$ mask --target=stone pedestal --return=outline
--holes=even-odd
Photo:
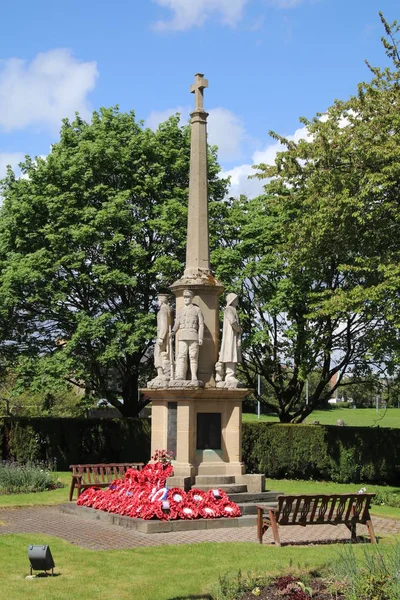
[[[221,476],[225,475],[238,477],[244,475],[245,470],[242,460],[241,442],[242,412],[242,400],[251,391],[247,389],[187,388],[167,388],[163,389],[146,389],[140,390],[152,401],[152,426],[151,449],[152,455],[158,449],[173,450],[175,457],[173,463],[175,484],[188,484],[188,477],[193,484],[195,476]]]

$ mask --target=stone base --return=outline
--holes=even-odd
[[[164,386],[166,387],[182,389],[191,388],[197,389],[200,388],[204,388],[204,382],[200,380],[183,380],[177,379],[175,380],[169,380],[168,385]]]
[[[197,471],[197,475],[207,476],[205,475],[214,476],[234,476],[243,475],[245,472],[245,467],[243,463],[235,462],[226,463],[212,462],[204,463],[199,464]]]
[[[247,388],[221,389],[213,387],[201,388],[198,384],[202,382],[189,382],[187,387],[146,388],[140,391],[152,402],[152,413],[151,426],[152,432],[151,455],[157,450],[164,449],[174,452],[175,458],[173,462],[175,476],[183,478],[190,477],[193,484],[195,475],[225,475],[240,476],[245,474],[245,468],[241,460],[242,400],[253,391]],[[211,430],[213,435],[207,436]],[[210,422],[210,429],[206,426]]]
[[[235,483],[240,484],[246,484],[248,493],[255,493],[264,492],[265,488],[265,474],[243,474],[235,476]]]
[[[261,474],[241,474],[237,475],[223,474],[221,472],[217,474],[198,474],[195,479],[194,487],[213,489],[218,488],[222,489],[228,493],[234,493],[233,487],[242,487],[241,491],[252,493],[263,493],[265,489],[265,475]]]
[[[186,491],[190,490],[192,483],[192,477],[176,476],[175,475],[166,479],[166,485],[169,489],[170,488],[178,487],[183,489]]]
[[[119,515],[83,506],[78,506],[74,503],[59,505],[59,510],[64,513],[73,514],[87,519],[100,520],[112,524],[135,530],[141,533],[151,534],[195,530],[206,530],[222,528],[255,526],[257,521],[257,515],[253,514],[246,515],[234,518],[227,518],[184,520],[166,521],[152,520],[146,520]]]

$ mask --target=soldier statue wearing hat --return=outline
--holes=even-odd
[[[218,379],[220,382],[221,378],[218,370],[223,369],[225,372],[225,387],[235,387],[239,386],[239,382],[236,378],[236,370],[237,364],[241,362],[241,335],[242,331],[239,320],[236,308],[238,304],[238,296],[234,293],[229,293],[226,298],[226,306],[224,310],[224,315],[222,339],[221,347],[219,357],[219,361],[216,366]],[[222,387],[224,384],[218,382],[217,387]]]
[[[178,311],[172,333],[173,336],[179,329],[179,334],[176,367],[176,380],[186,380],[188,363],[188,357],[189,361],[192,381],[197,381],[197,377],[199,348],[203,343],[204,327],[204,320],[202,312],[198,306],[193,304],[193,293],[187,289],[183,291],[184,306]]]

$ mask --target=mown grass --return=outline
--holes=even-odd
[[[337,560],[339,548],[338,544],[300,547],[292,546],[277,548],[271,546],[246,543],[209,543],[139,548],[109,551],[90,551],[73,545],[63,540],[40,534],[5,535],[0,535],[0,587],[7,592],[7,597],[18,600],[28,597],[32,600],[61,600],[65,599],[84,600],[96,597],[120,600],[128,599],[143,600],[175,600],[193,597],[206,600],[218,582],[218,577],[231,573],[233,577],[238,571],[273,576],[290,572],[301,572],[324,569]],[[267,488],[289,493],[341,493],[358,491],[362,484],[339,484],[328,482],[281,480],[267,479]],[[57,475],[66,485],[64,489],[34,494],[16,494],[8,496],[0,496],[0,506],[22,506],[49,505],[67,501],[70,478],[69,471]],[[27,549],[28,544],[49,544],[55,561],[57,577],[28,580],[24,578],[30,573]],[[392,508],[387,516],[400,518],[400,509]],[[373,514],[382,514],[383,507],[373,506]],[[366,486],[368,491],[375,491],[383,486]],[[382,542],[393,541],[392,536]]]
[[[7,591],[7,597],[16,600],[28,598],[32,600],[84,600],[97,597],[112,600],[174,600],[205,596],[205,600],[218,582],[218,578],[228,573],[236,574],[240,569],[243,573],[250,572],[270,576],[291,572],[300,572],[322,569],[337,559],[338,545],[325,545],[302,547],[274,547],[249,543],[208,543],[185,545],[152,547],[110,551],[92,551],[80,548],[59,539],[36,534],[0,535],[0,580],[2,589]],[[27,545],[32,544],[49,544],[56,566],[57,577],[41,578],[30,580],[24,579],[29,573],[29,562],[27,556]]]
[[[329,425],[336,425],[338,419],[342,419],[347,426],[357,426],[370,427],[377,426],[381,427],[400,428],[400,409],[396,408],[390,408],[385,410],[381,409],[377,412],[374,408],[361,408],[357,409],[345,408],[333,408],[328,410],[315,410],[307,418],[305,422],[310,423],[318,420],[320,424]],[[275,414],[260,415],[260,421],[269,422],[279,422],[278,418]],[[257,414],[247,413],[243,413],[243,421],[248,422],[253,422],[258,421]]]

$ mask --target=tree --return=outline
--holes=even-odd
[[[387,36],[383,45],[393,67],[382,69],[371,67],[372,82],[359,84],[358,94],[345,102],[336,101],[326,114],[318,114],[313,120],[301,119],[306,128],[306,137],[297,143],[271,133],[286,149],[277,155],[275,166],[259,165],[259,178],[267,179],[264,196],[249,201],[245,198],[233,200],[226,218],[224,237],[225,247],[215,250],[214,260],[218,262],[217,276],[228,282],[230,273],[239,274],[229,287],[241,295],[245,334],[243,373],[250,385],[260,373],[273,392],[273,400],[269,394],[268,406],[285,422],[299,422],[324,402],[342,381],[345,374],[351,373],[350,383],[357,382],[382,369],[394,371],[399,354],[400,220],[400,62],[396,36],[400,30],[396,22],[390,26],[381,15]],[[309,375],[319,373],[319,379],[310,392],[308,404],[304,402],[304,387]],[[334,376],[337,380],[332,390],[328,385]]]
[[[84,412],[84,408],[81,402],[81,396],[78,389],[73,389],[72,386],[65,383],[63,389],[59,384],[58,389],[34,393],[30,389],[24,390],[17,383],[17,375],[10,370],[0,383],[0,415],[24,416],[37,417],[42,416],[65,417],[74,417],[83,416]]]
[[[154,132],[135,121],[134,113],[121,113],[116,109],[103,109],[93,114],[91,124],[76,116],[75,122],[63,121],[59,143],[53,145],[47,158],[26,159],[22,167],[23,178],[17,179],[10,169],[1,187],[4,200],[0,216],[0,353],[5,364],[14,365],[24,385],[34,390],[54,390],[68,382],[83,388],[87,397],[106,399],[126,416],[135,416],[147,401],[138,398],[138,386],[152,365],[152,344],[155,334],[155,295],[180,276],[183,269],[186,232],[190,139],[189,127],[179,127],[179,116],[172,117]],[[209,150],[209,183],[211,204],[225,197],[226,182],[219,179],[215,150]]]

